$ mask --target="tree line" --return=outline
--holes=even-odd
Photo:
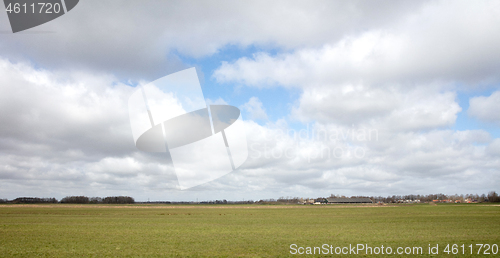
[[[91,197],[91,198],[84,196],[67,196],[69,197],[65,197],[59,202],[63,203],[67,203],[88,204],[131,204],[135,203],[135,201],[132,197],[126,196],[117,196],[101,198],[102,197]]]
[[[457,194],[453,195],[439,194],[417,195],[394,195],[385,197],[381,196],[349,196],[331,194],[328,198],[370,198],[373,202],[392,203],[400,203],[406,201],[431,202],[440,201],[456,202],[454,201],[465,202],[469,201],[472,202],[500,202],[500,196],[495,191],[491,191],[487,194],[463,194],[459,195]],[[277,199],[266,199],[255,202],[261,204],[284,204],[307,203],[312,203],[316,202],[323,203],[327,203],[327,198],[323,197],[313,198],[307,198],[293,197],[287,196],[289,197],[281,197]]]
[[[49,198],[27,197],[20,197],[10,201],[6,199],[0,199],[0,203],[28,204],[43,203],[59,203],[82,204],[131,204],[135,203],[134,198],[127,196],[113,196],[101,198],[101,197],[74,196],[66,196],[59,201],[55,198]]]
[[[422,195],[394,195],[385,197],[379,196],[354,196],[348,197],[341,195],[330,195],[330,197],[349,198],[356,198],[363,197],[370,198],[373,202],[394,203],[398,203],[404,201],[415,201],[424,202],[445,201],[456,202],[454,201],[467,202],[500,202],[500,197],[495,191],[491,191],[487,194],[465,194],[457,195],[436,194]],[[68,196],[63,198],[59,201],[55,198],[20,197],[13,200],[0,199],[0,203],[23,203],[27,204],[38,203],[61,203],[84,204],[131,204],[136,203],[133,197],[125,196],[95,197],[77,196]],[[277,199],[268,199],[256,201],[251,200],[235,201],[219,200],[195,202],[186,202],[164,201],[150,203],[185,204],[271,204],[292,204],[312,202],[323,202],[327,199],[322,197],[316,198],[309,198],[289,197],[281,197]]]
[[[414,201],[418,200],[421,202],[446,201],[457,201],[464,202],[468,201],[475,202],[500,202],[500,198],[495,191],[491,191],[487,194],[460,194],[448,195],[440,193],[441,194],[417,195],[395,195],[386,197],[374,196],[368,198],[372,199],[374,202],[395,203],[399,202],[402,200],[407,201],[405,200]]]

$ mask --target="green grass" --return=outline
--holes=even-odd
[[[305,246],[319,246],[326,244],[337,246],[364,244],[374,247],[382,245],[394,247],[423,246],[424,257],[428,257],[428,246],[439,244],[439,256],[454,257],[458,255],[446,255],[441,252],[447,244],[495,244],[500,245],[500,207],[491,205],[422,205],[405,205],[361,207],[328,205],[324,206],[261,206],[257,205],[241,206],[190,206],[132,205],[127,206],[111,205],[24,205],[0,205],[0,257],[83,257],[123,256],[134,257],[200,257],[275,257],[290,256],[290,245]],[[498,255],[469,255],[458,257],[498,257]],[[402,257],[407,255],[392,255],[392,257]],[[385,255],[371,255],[376,258]],[[359,257],[366,255],[353,255]]]

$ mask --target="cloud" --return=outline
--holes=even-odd
[[[241,106],[241,108],[247,112],[249,114],[249,118],[253,120],[266,120],[269,118],[268,117],[261,101],[256,97],[251,97],[248,102]]]
[[[12,190],[13,185],[24,183],[37,182],[42,186],[55,189],[59,187],[59,193],[63,192],[61,188],[67,189],[67,194],[83,191],[89,194],[97,188],[116,187],[120,188],[126,185],[137,187],[146,187],[156,184],[161,177],[169,180],[162,180],[164,185],[175,188],[175,175],[169,166],[167,157],[146,156],[138,153],[133,140],[127,112],[127,100],[134,88],[119,82],[116,78],[108,74],[70,73],[37,69],[27,63],[12,63],[5,59],[0,59],[0,118],[2,122],[0,128],[0,143],[2,166],[0,174],[6,190]]]
[[[298,102],[299,105],[292,109],[292,118],[305,122],[317,121],[326,124],[330,123],[348,125],[362,125],[394,132],[405,131],[414,131],[448,127],[454,125],[457,115],[461,108],[456,101],[456,93],[451,91],[443,92],[437,90],[430,85],[424,85],[410,89],[402,87],[394,87],[380,88],[361,85],[344,85],[339,87],[312,89],[305,89]]]
[[[390,23],[394,20],[402,19],[408,13],[419,9],[423,2],[403,1],[396,3],[389,1],[383,1],[376,4],[362,1],[340,2],[323,2],[307,3],[300,1],[246,1],[242,2],[226,1],[205,1],[201,3],[190,1],[132,1],[82,1],[69,14],[30,30],[15,35],[3,34],[0,50],[6,58],[32,60],[43,67],[52,68],[76,67],[113,73],[120,77],[153,80],[167,73],[186,68],[175,53],[185,56],[198,57],[214,54],[226,45],[274,47],[289,49],[302,46],[319,46],[327,42],[335,41],[347,34],[357,33],[360,27],[367,29]],[[9,23],[5,12],[0,12],[0,30],[5,32],[10,31]]]
[[[218,99],[214,100],[208,99],[208,98],[205,100],[208,105],[228,105],[228,103],[223,99],[219,97]]]
[[[439,92],[426,87],[399,94],[402,105],[395,109],[386,117],[380,119],[380,121],[371,121],[372,126],[384,128],[391,131],[406,131],[425,130],[450,127],[454,125],[457,118],[457,114],[462,110],[456,101],[456,92]]]
[[[492,156],[496,147],[496,141],[492,141],[488,133],[480,130],[455,132],[451,130],[434,130],[423,133],[395,133],[379,132],[379,137],[367,138],[350,137],[351,133],[363,128],[351,127],[337,127],[314,124],[303,131],[296,131],[282,123],[262,125],[247,121],[247,128],[250,128],[249,143],[250,148],[249,159],[237,175],[247,182],[268,190],[276,187],[284,189],[298,188],[303,189],[313,189],[317,192],[347,192],[353,194],[360,191],[371,192],[375,194],[396,192],[403,193],[419,193],[434,192],[439,190],[461,192],[467,189],[495,188],[490,178],[498,178],[497,160]],[[324,132],[331,136],[339,133],[339,138],[323,136]],[[232,182],[227,178],[221,181],[229,186]],[[303,135],[297,137],[293,132]],[[341,137],[344,133],[349,137]]]
[[[42,70],[38,70],[29,65],[22,63],[13,64],[4,59],[0,59],[0,118],[3,122],[0,131],[4,141],[4,147],[23,153],[28,153],[45,148],[51,152],[61,152],[61,160],[66,155],[77,155],[79,150],[83,150],[86,158],[96,155],[104,155],[116,152],[121,153],[131,150],[131,145],[127,146],[127,141],[121,140],[128,135],[129,125],[120,122],[128,117],[127,110],[123,108],[123,100],[131,92],[132,88],[116,81],[112,76],[75,73],[68,75]],[[20,149],[23,145],[23,140],[27,140],[34,146],[25,146],[25,149]],[[76,152],[66,152],[74,149]]]
[[[497,140],[492,141],[488,133],[480,130],[457,132],[449,130],[431,130],[427,132],[396,132],[380,129],[369,137],[369,128],[359,126],[313,123],[301,129],[293,128],[283,119],[261,125],[249,120],[244,121],[249,145],[249,159],[239,170],[207,184],[182,192],[177,190],[176,176],[165,155],[140,152],[134,146],[126,109],[127,98],[135,88],[118,82],[114,77],[106,74],[68,73],[39,69],[25,63],[14,63],[0,59],[0,93],[1,98],[0,118],[3,122],[0,128],[0,164],[0,194],[6,198],[14,198],[18,195],[51,196],[61,198],[65,195],[130,195],[141,201],[150,197],[156,200],[192,200],[196,198],[227,198],[228,193],[235,197],[268,198],[275,195],[284,196],[294,194],[314,197],[322,193],[337,192],[356,194],[427,193],[442,189],[448,192],[481,191],[494,188],[498,178]],[[444,99],[453,99],[453,95],[444,93]],[[259,103],[258,99],[248,102]]]
[[[493,156],[500,157],[500,139],[495,139],[494,141],[489,144],[486,150],[488,154]]]
[[[494,123],[500,125],[500,113],[498,112],[500,109],[500,91],[495,91],[489,97],[484,96],[474,97],[469,100],[469,108],[467,111],[469,116],[471,116],[485,122]]]
[[[383,26],[356,34],[348,34],[336,41],[325,42],[321,47],[302,47],[291,52],[273,55],[263,52],[254,54],[251,58],[243,57],[233,62],[224,62],[214,73],[214,77],[220,82],[235,82],[255,87],[265,87],[276,86],[305,88],[318,87],[329,87],[345,84],[390,85],[395,83],[408,85],[437,82],[461,82],[473,88],[485,84],[491,84],[499,81],[497,70],[500,66],[500,50],[496,47],[500,42],[500,36],[492,24],[498,24],[500,20],[499,9],[495,8],[498,3],[485,1],[477,5],[466,2],[455,2],[453,6],[446,2],[436,2],[426,5],[418,12],[413,13],[406,18],[387,26]]]
[[[390,128],[394,131],[402,130],[413,131],[450,127],[454,125],[461,108],[456,100],[456,90],[467,88],[472,90],[486,87],[493,88],[500,80],[496,71],[500,68],[500,52],[496,45],[500,43],[500,34],[487,24],[497,24],[500,16],[491,8],[498,4],[493,2],[483,2],[472,7],[466,2],[441,2],[423,3],[421,9],[396,22],[353,34],[347,34],[335,41],[327,42],[319,47],[299,47],[292,51],[275,54],[259,52],[250,57],[242,57],[234,61],[222,63],[212,76],[220,83],[231,83],[259,88],[276,87],[297,88],[302,92],[292,111],[291,118],[304,122],[318,121],[322,123],[361,124],[377,128]]]

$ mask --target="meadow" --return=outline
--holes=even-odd
[[[371,247],[392,247],[392,257],[410,257],[414,255],[396,254],[398,247],[422,247],[423,253],[417,257],[498,257],[500,253],[494,254],[494,245],[500,245],[500,205],[469,204],[411,205],[406,204],[381,206],[375,205],[237,205],[82,205],[52,204],[48,205],[0,205],[0,257],[200,257],[278,257],[301,256],[298,252],[306,252],[308,247],[318,247],[313,257],[387,257],[387,254],[372,254],[361,251],[356,254],[325,254],[325,249],[318,253],[319,247],[325,244],[332,246],[331,251],[335,253],[335,247],[346,247],[360,244]],[[481,244],[489,244],[491,254],[476,253]],[[439,254],[428,254],[429,245],[434,248],[438,244]],[[443,252],[448,243],[450,254]],[[469,245],[473,245],[473,255],[470,254]],[[451,249],[454,243],[458,249]],[[451,253],[458,250],[457,254]]]

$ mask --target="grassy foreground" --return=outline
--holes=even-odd
[[[347,205],[307,206],[261,206],[257,205],[243,206],[179,206],[143,205],[120,206],[114,205],[0,205],[0,257],[69,257],[84,256],[173,257],[273,257],[292,256],[290,245],[295,243],[299,247],[320,247],[324,244],[341,247],[359,244],[367,245],[371,247],[390,246],[395,254],[397,247],[423,247],[423,254],[418,257],[429,257],[428,247],[439,245],[439,257],[498,257],[500,254],[476,254],[479,244],[500,245],[500,207],[491,205],[407,205],[356,207]],[[464,255],[460,246],[458,255],[442,253],[447,244],[466,245]],[[362,250],[356,255],[319,254],[317,249],[314,256],[383,257],[388,255],[368,255]],[[392,254],[391,257],[405,257],[413,255]],[[475,245],[472,256],[469,249],[469,244]]]

